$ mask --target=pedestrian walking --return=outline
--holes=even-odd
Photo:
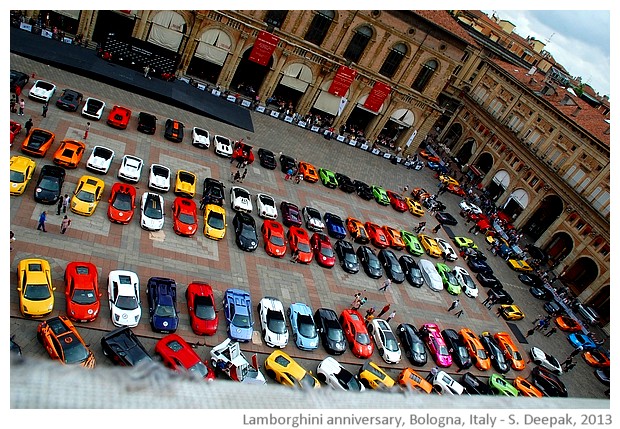
[[[300,173],[296,175],[295,179],[295,183],[298,184],[303,180],[303,174]]]
[[[364,305],[367,301],[368,299],[369,298],[366,297],[362,298],[359,302],[360,307]]]
[[[40,215],[38,222],[37,230],[42,230],[43,232],[47,232],[45,227],[46,217],[46,211],[43,211]]]
[[[543,327],[545,323],[544,319],[542,319],[537,323],[539,324],[535,325],[534,329],[538,330],[542,330]]]
[[[45,102],[42,107],[42,115],[40,116],[46,117],[48,109],[48,102]]]
[[[64,198],[60,197],[57,204],[57,213],[55,214],[59,215],[61,214],[61,210],[63,206],[64,202]]]
[[[459,318],[460,318],[460,316],[465,312],[462,309],[460,310],[456,313],[455,314],[456,317]]]
[[[550,337],[552,335],[557,332],[557,328],[555,327],[553,327],[546,333],[545,334],[546,337]]]
[[[23,116],[24,115],[25,103],[24,99],[22,97],[19,102],[19,109],[18,114],[19,116]]]
[[[455,299],[452,303],[447,310],[449,312],[453,310],[459,306],[460,305],[460,301],[459,299]]]
[[[498,306],[496,311],[497,317],[498,318],[502,316],[503,312],[502,307],[500,306]]]
[[[416,233],[420,233],[420,232],[424,231],[426,223],[427,222],[420,222],[416,228],[415,229]]]
[[[570,356],[571,358],[576,356],[584,349],[582,348],[584,347],[580,346],[576,348],[572,351],[569,356]]]
[[[292,254],[292,256],[290,260],[290,262],[297,263],[299,259],[299,253],[300,253],[299,249],[295,249],[295,250]]]
[[[205,208],[207,201],[207,196],[205,195],[201,198],[200,203],[200,209],[202,212]]]
[[[361,292],[360,294],[359,292],[354,295],[354,299],[351,305],[351,309],[354,309],[359,308],[359,304],[361,297]]]
[[[403,187],[403,191],[402,194],[405,195],[406,195],[409,189],[408,185],[406,185]]]
[[[16,238],[14,233],[11,229],[10,234],[10,251],[14,250],[13,249],[12,245],[16,240]]]
[[[30,133],[30,131],[33,126],[32,118],[29,118],[26,122],[24,126],[24,127],[26,130],[26,135],[29,135]]]
[[[382,287],[379,288],[379,291],[385,291],[391,284],[391,280],[388,278],[383,282]]]
[[[374,318],[375,309],[373,306],[366,311],[365,320],[371,320],[371,318]]]
[[[537,319],[535,319],[532,323],[532,325],[535,325],[540,322],[539,321],[543,319],[543,316],[539,314]]]
[[[437,233],[442,227],[442,224],[440,223],[436,225],[432,230],[433,233]]]
[[[82,138],[87,139],[89,133],[90,127],[90,122],[87,122],[86,128],[85,130],[84,137]]]
[[[396,313],[395,309],[394,311],[391,312],[386,320],[387,323],[388,321],[388,323],[395,317]]]
[[[492,306],[497,303],[497,297],[493,295],[488,298],[490,298],[486,305],[487,310],[488,309],[491,309]]]
[[[242,173],[240,180],[240,183],[244,183],[243,182],[247,175],[248,171],[248,170],[246,167],[243,171],[243,175]]]
[[[241,180],[241,175],[239,170],[238,169],[234,175],[234,179],[233,177],[234,182],[240,182]]]
[[[377,317],[381,317],[384,314],[389,311],[390,307],[391,304],[388,303],[383,307],[377,316]]]
[[[234,182],[235,172],[235,171],[231,169],[230,177],[230,181],[231,183]]]
[[[242,168],[244,163],[244,161],[243,157],[240,156],[236,158],[237,163],[236,167],[238,168]]]
[[[68,194],[65,194],[63,201],[62,207],[63,213],[66,213],[70,203],[70,198]]]
[[[293,170],[289,168],[286,173],[284,179],[286,181],[290,180],[291,179],[293,174]]]
[[[560,365],[562,367],[564,367],[569,364],[573,362],[573,357],[569,355]]]
[[[532,329],[528,330],[526,336],[525,334],[525,338],[526,338],[534,334],[535,330],[534,328],[530,328]]]
[[[61,222],[61,231],[60,229],[61,234],[65,234],[66,230],[68,229],[71,224],[71,220],[69,219],[67,215],[65,215]]]
[[[572,362],[568,364],[564,370],[566,373],[573,369],[576,366],[576,362]]]

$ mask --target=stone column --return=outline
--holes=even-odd
[[[272,94],[274,90],[281,72],[284,65],[288,59],[290,52],[286,50],[283,50],[279,59],[274,69],[269,71],[261,86],[258,90],[260,97],[261,101],[267,100],[268,96]]]
[[[242,31],[236,45],[235,50],[231,58],[228,59],[221,72],[218,79],[217,85],[227,88],[232,80],[232,79],[241,59],[241,53],[244,47],[249,36],[247,32]]]
[[[198,34],[203,28],[203,23],[205,16],[201,14],[197,14],[193,25],[191,29],[190,34],[185,42],[185,46],[182,50],[181,57],[177,69],[179,73],[184,74],[187,70],[192,58],[198,42],[196,40]]]
[[[417,152],[421,143],[429,132],[439,116],[438,112],[427,107],[425,118],[421,125],[417,129],[417,133],[411,145],[402,152],[402,156],[412,155]],[[414,126],[415,129],[415,123]]]
[[[148,28],[148,19],[149,11],[142,10],[137,14],[139,22],[138,25],[134,29],[134,37],[141,40],[145,39]]]
[[[357,103],[356,102],[359,98],[361,94],[366,87],[366,85],[359,83],[357,87],[353,92],[352,96],[350,96],[347,104],[340,116],[337,117],[332,126],[337,130],[343,123],[345,123],[348,118],[355,107]]]

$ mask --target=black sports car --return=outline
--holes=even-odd
[[[267,149],[259,148],[258,151],[259,162],[262,167],[272,170],[276,168],[277,164],[276,159],[274,153]]]
[[[53,165],[45,165],[41,169],[36,186],[34,190],[34,200],[43,204],[53,204],[57,203],[62,194],[62,188],[66,174],[65,168]]]
[[[236,213],[233,219],[233,226],[235,233],[237,246],[242,250],[251,252],[257,249],[258,245],[258,237],[255,220],[252,216],[244,212],[236,212]]]
[[[353,183],[356,192],[358,196],[365,200],[370,200],[374,198],[371,187],[367,184],[364,182],[358,180],[354,180]]]
[[[345,240],[337,240],[335,244],[334,249],[343,270],[349,273],[353,274],[359,272],[359,262],[354,249],[351,243]]]
[[[22,91],[24,87],[29,81],[29,76],[28,74],[11,69],[10,72],[10,91],[15,93],[16,87],[19,87]]]
[[[424,284],[424,280],[420,269],[415,260],[409,255],[401,255],[399,258],[399,262],[407,280],[411,285],[416,287],[420,287]]]
[[[280,165],[281,171],[286,174],[289,169],[295,171],[297,168],[297,163],[295,159],[289,156],[282,154],[279,158]]]
[[[550,371],[540,366],[535,366],[532,370],[531,375],[533,383],[545,396],[556,397],[567,397],[568,395],[566,387],[562,381],[554,374]]]
[[[535,298],[543,300],[549,300],[553,298],[553,295],[547,290],[543,287],[530,286],[529,290],[530,292]]]
[[[323,345],[327,352],[331,354],[338,355],[342,354],[346,349],[347,345],[342,328],[338,320],[338,316],[333,310],[326,308],[320,308],[315,311],[314,319]]]
[[[83,99],[83,94],[79,92],[69,89],[64,89],[60,97],[56,102],[56,106],[64,110],[76,112]]]
[[[383,276],[383,269],[377,257],[372,249],[366,246],[359,246],[356,252],[359,261],[364,269],[364,270],[369,277],[377,279]]]
[[[455,330],[451,329],[444,329],[441,333],[448,348],[448,350],[452,356],[453,360],[460,369],[467,369],[471,367],[473,363],[465,345],[463,341]]]
[[[543,306],[543,307],[548,314],[555,316],[562,314],[564,311],[560,305],[555,301],[547,301]]]
[[[124,366],[135,366],[140,363],[151,362],[152,359],[139,339],[129,327],[122,327],[107,334],[101,339],[101,343],[103,354],[109,358],[115,365]]]
[[[493,391],[489,388],[488,384],[484,382],[470,372],[467,372],[462,375],[460,383],[462,384],[465,389],[470,395],[474,394],[485,395],[494,395]]]
[[[542,288],[544,284],[544,281],[539,277],[536,275],[523,273],[518,275],[519,280],[524,284],[535,287]]]
[[[480,336],[480,341],[483,346],[486,350],[491,361],[492,366],[500,373],[503,374],[507,373],[510,369],[510,364],[507,362],[505,357],[494,338],[493,338],[489,332],[483,332]]]
[[[146,134],[153,135],[156,131],[156,124],[157,118],[153,115],[149,113],[144,112],[140,112],[138,116],[138,125],[137,130]]]
[[[215,204],[220,206],[224,206],[224,187],[223,183],[215,179],[211,178],[205,178],[203,185],[203,198],[205,198],[205,204]]]
[[[503,284],[491,273],[481,272],[476,275],[477,280],[479,281],[482,286],[493,289],[503,289]]]
[[[165,129],[164,136],[166,139],[177,143],[182,142],[184,135],[184,124],[176,120],[171,119],[167,119],[165,125]]]
[[[493,274],[493,271],[491,267],[484,260],[476,258],[468,258],[467,260],[467,264],[471,269],[473,272],[480,273]]]
[[[356,191],[356,188],[352,180],[347,176],[343,174],[339,173],[335,173],[336,178],[338,183],[338,187],[343,191],[347,193],[352,193]]]
[[[503,289],[501,288],[497,288],[499,289],[489,289],[487,292],[487,296],[494,296],[496,299],[496,303],[499,304],[507,304],[509,305],[514,303],[514,301],[510,294]]]
[[[402,350],[404,351],[405,355],[413,365],[420,367],[426,365],[427,361],[427,353],[423,341],[420,336],[416,327],[407,323],[398,325],[396,332],[401,343]]]
[[[387,276],[394,282],[399,284],[404,282],[405,278],[405,275],[400,264],[393,251],[386,249],[381,249],[378,254],[378,258]]]
[[[437,213],[436,213],[435,217],[439,223],[454,226],[458,224],[458,222],[450,213],[444,212],[439,212]]]

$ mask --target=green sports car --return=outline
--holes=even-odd
[[[334,189],[338,186],[338,182],[336,178],[334,173],[331,171],[323,168],[319,168],[319,177],[324,186]]]
[[[425,252],[418,239],[417,236],[410,232],[405,230],[401,230],[400,233],[405,245],[408,252],[415,256],[422,256]]]
[[[379,186],[373,185],[372,188],[372,192],[374,197],[377,202],[378,203],[386,206],[390,204],[389,198],[386,191],[381,187]]]
[[[518,396],[519,394],[518,390],[501,375],[497,374],[492,374],[488,381],[489,386],[493,392],[497,395],[514,396]]]
[[[478,247],[473,241],[472,239],[465,237],[459,236],[457,236],[452,239],[458,248],[468,248],[477,249]]]
[[[454,274],[450,268],[446,264],[442,263],[437,263],[436,268],[442,279],[443,284],[445,288],[449,293],[453,295],[457,295],[461,293],[461,288]]]

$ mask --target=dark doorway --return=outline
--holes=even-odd
[[[459,161],[462,164],[469,163],[469,161],[473,153],[474,149],[473,150],[475,141],[473,139],[469,139],[459,150],[456,155],[456,157]]]
[[[75,19],[65,15],[49,10],[51,11],[41,11],[42,19],[42,23],[50,29],[56,28],[61,31],[68,34],[76,34],[79,22],[79,19]]]
[[[488,190],[489,198],[495,202],[497,201],[500,196],[504,193],[506,189],[500,184],[497,183],[493,181],[485,188]]]
[[[563,210],[563,203],[561,198],[556,195],[549,195],[542,200],[537,210],[533,213],[528,221],[523,228],[524,234],[530,237],[532,241],[537,241],[549,227],[559,217]]]
[[[450,127],[446,134],[444,140],[444,144],[448,147],[452,149],[461,137],[462,133],[462,126],[458,123],[453,123]]]
[[[511,198],[510,197],[504,208],[502,209],[505,214],[509,217],[510,217],[512,223],[524,210],[521,206],[515,199]]]
[[[482,173],[486,175],[491,169],[493,165],[493,158],[491,154],[487,152],[485,152],[480,155],[478,159],[475,163],[475,165]]]
[[[554,234],[549,244],[544,249],[549,256],[549,264],[553,267],[560,263],[564,258],[569,255],[573,248],[574,243],[572,237],[568,234],[564,232],[558,232]]]
[[[92,41],[102,44],[104,43],[109,33],[114,33],[117,40],[130,40],[133,32],[135,21],[135,16],[126,16],[110,10],[99,10],[97,13],[97,21],[93,32]]]
[[[217,83],[219,76],[223,68],[223,66],[215,64],[194,56],[190,62],[187,70],[187,74],[195,77],[199,79],[213,84]]]
[[[353,129],[356,131],[362,131],[365,135],[366,128],[370,122],[374,119],[376,115],[370,112],[359,107],[359,105],[356,105],[346,122],[348,129]]]
[[[274,91],[273,96],[279,101],[283,101],[285,106],[293,105],[293,110],[296,111],[299,100],[303,95],[304,93],[284,85],[278,84]]]
[[[243,94],[249,96],[258,93],[259,90],[265,78],[273,63],[273,57],[272,55],[266,67],[249,60],[249,57],[252,51],[252,48],[248,48],[245,52],[236,70],[233,78],[230,87],[234,89],[238,89]]]
[[[573,293],[578,296],[580,294],[598,277],[599,271],[597,265],[592,259],[585,257],[580,257],[568,268],[564,270],[564,275],[559,277],[561,281],[570,288]]]
[[[597,312],[607,323],[610,319],[610,286],[606,285],[597,292],[592,299],[587,302],[588,305],[594,308]]]

